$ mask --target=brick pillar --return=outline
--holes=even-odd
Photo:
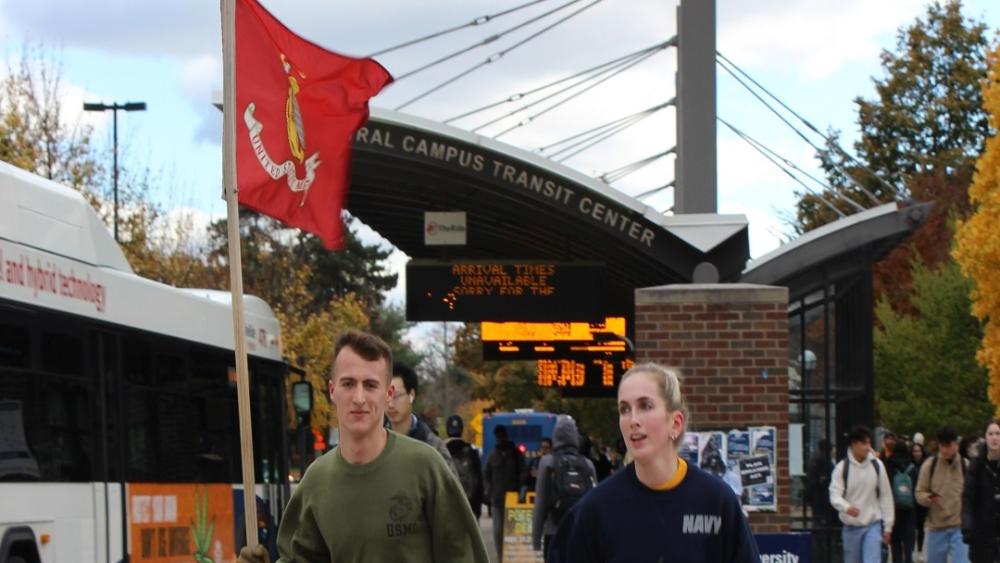
[[[787,373],[788,345],[788,288],[745,284],[688,284],[637,289],[635,293],[636,362],[650,361],[681,369],[682,387],[689,409],[689,428],[696,431],[725,431],[763,425],[776,427],[777,513],[751,513],[750,523],[756,533],[789,531],[790,483],[788,471],[788,436],[789,402]]]

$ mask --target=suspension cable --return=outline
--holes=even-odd
[[[536,100],[523,105],[500,116],[486,121],[471,129],[472,132],[476,132],[483,128],[496,123],[550,99],[560,94],[564,93],[601,76],[619,69],[624,65],[635,60],[644,55],[638,55],[621,63],[607,66],[564,87],[546,95]]]
[[[843,219],[846,215],[829,201],[824,197],[805,184],[802,180],[790,172],[784,165],[762,149],[763,145],[750,137],[721,118],[717,116],[717,119],[733,131],[738,136],[770,161],[793,180],[799,184],[810,194],[817,198],[822,202],[838,216]],[[853,205],[858,205],[857,203],[852,201]],[[834,193],[831,189],[831,193]]]
[[[395,77],[395,83],[451,59],[496,41],[510,33],[546,17],[567,7],[582,0],[570,0],[570,1],[535,17],[501,31],[467,47],[460,49],[415,69],[402,74],[402,75]]]
[[[625,130],[641,121],[644,118],[640,117],[620,124],[608,129],[604,132],[593,135],[581,141],[554,153],[548,157],[553,158],[557,155],[563,155],[555,160],[561,163],[593,147]],[[562,154],[569,150],[573,150],[567,154]],[[575,150],[571,149],[580,146]]]
[[[488,64],[494,63],[510,52],[556,27],[601,2],[603,0],[593,0],[593,2],[545,27],[533,34],[505,49],[497,52],[487,58],[483,61],[435,86],[394,108],[398,111],[440,89],[455,82],[461,78]],[[581,0],[573,0],[551,12],[557,11]],[[410,73],[407,76],[414,74]]]
[[[639,57],[635,60],[615,70],[606,76],[557,102],[546,108],[530,116],[518,123],[494,135],[493,138],[496,139],[516,129],[529,124],[538,117],[574,99],[627,70],[639,64],[654,55],[657,51],[652,51]],[[581,84],[591,79],[595,78],[600,75],[596,75],[581,82],[577,85]],[[574,86],[564,89],[564,91],[570,90]],[[525,109],[534,104],[530,104],[521,109]]]
[[[673,180],[664,185],[633,196],[636,199],[643,199],[661,191],[675,187],[675,180]]]
[[[599,134],[607,129],[629,121],[633,119],[642,119],[651,115],[662,109],[675,104],[675,98],[666,102],[626,116],[602,124],[595,127],[541,147],[537,148],[536,152],[543,153],[553,148],[584,137],[584,139],[569,145],[559,150],[549,154],[550,157],[559,154],[588,140]]]
[[[502,100],[485,105],[447,119],[442,122],[447,124],[501,105],[514,102],[551,87],[609,66],[617,65],[623,61],[629,60],[638,55],[654,50],[676,45],[676,36],[669,40],[602,63],[552,82],[530,90],[514,94]]]
[[[717,117],[718,120],[747,142],[754,144],[779,160],[785,165],[802,174],[826,190],[837,195],[854,207],[858,211],[864,211],[867,209],[855,201],[837,192],[830,186],[800,167],[790,160],[784,157],[757,140],[744,133],[728,122],[721,117]]]
[[[367,58],[373,58],[402,48],[407,47],[454,32],[469,27],[483,25],[495,19],[548,0],[533,0],[526,3],[497,13],[480,16],[466,23],[446,29],[390,47],[378,51],[367,56]]]
[[[723,63],[721,59],[717,59],[721,67],[763,104],[783,122],[816,151],[820,153],[824,151],[814,143],[772,106],[766,101],[754,90],[735,74],[733,70],[729,69],[727,65]],[[831,162],[831,166],[844,175],[846,179],[867,196],[876,206],[882,203],[878,198],[835,163]]]
[[[823,133],[810,122],[782,101],[774,94],[754,79],[733,62],[717,51],[716,55],[731,66],[738,72],[782,106],[786,110],[800,120],[805,126],[824,139],[829,146],[834,149],[862,169],[867,172],[874,178],[889,189],[898,196],[902,196],[902,191],[898,188],[881,177],[862,162],[848,153],[831,137]]]
[[[568,91],[608,73],[613,73],[608,76],[609,78],[630,67],[653,54],[653,51],[648,51],[616,65],[608,66],[603,69],[538,99],[523,105],[505,114],[481,124],[472,130],[474,132],[505,119]],[[585,91],[590,88],[582,90]]]
[[[673,147],[663,152],[650,156],[613,170],[603,173],[596,178],[608,184],[617,181],[663,157],[676,152],[676,147]]]

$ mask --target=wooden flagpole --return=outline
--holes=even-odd
[[[239,420],[246,534],[246,545],[251,548],[257,545],[257,519],[249,383],[244,326],[243,287],[238,205],[236,186],[235,139],[236,132],[235,109],[235,0],[221,0],[224,73],[224,85],[223,178],[227,207],[228,244],[233,315]]]

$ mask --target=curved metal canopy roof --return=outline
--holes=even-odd
[[[607,299],[612,312],[631,312],[634,288],[692,281],[693,270],[699,263],[710,262],[718,269],[720,281],[736,281],[749,256],[746,218],[741,215],[706,214],[666,216],[607,185],[543,157],[456,128],[396,112],[373,110],[370,120],[356,135],[347,210],[412,258],[446,260],[533,260],[606,263],[609,271],[609,295],[594,297]],[[465,211],[467,215],[467,244],[463,246],[424,246],[424,211]]]
[[[748,264],[741,277],[741,282],[770,285],[782,285],[790,288],[790,300],[794,300],[820,288],[834,280],[862,271],[883,257],[926,220],[930,213],[933,204],[917,202],[900,203],[892,202],[832,222],[809,232]]]

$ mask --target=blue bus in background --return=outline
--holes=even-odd
[[[525,462],[538,457],[542,438],[552,438],[557,415],[550,413],[540,413],[529,411],[516,411],[512,413],[496,413],[484,414],[482,420],[482,459],[485,460],[494,447],[494,428],[500,424],[506,427],[508,436],[525,457]]]

